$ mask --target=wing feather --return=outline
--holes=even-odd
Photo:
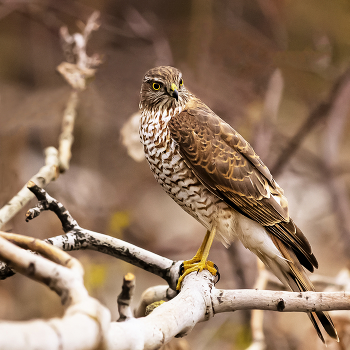
[[[292,248],[301,264],[311,271],[318,266],[317,261],[312,253],[310,244],[304,235],[291,219],[288,212],[288,204],[282,190],[274,180],[269,170],[254,151],[247,141],[228,124],[222,120],[204,104],[200,100],[193,98],[182,112],[171,119],[168,125],[173,139],[177,142],[180,152],[186,163],[202,183],[213,193],[239,212],[263,225],[267,231]]]

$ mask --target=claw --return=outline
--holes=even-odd
[[[218,266],[215,264],[214,263],[214,268],[215,268],[217,272],[216,275],[217,279],[214,283],[215,286],[220,280],[220,275]]]
[[[184,263],[181,263],[179,270],[179,275],[181,276],[184,272]]]
[[[212,262],[211,261],[201,262],[192,262],[196,260],[192,259],[191,260],[185,261],[180,265],[179,272],[180,276],[178,280],[176,289],[180,291],[182,280],[183,280],[185,276],[192,272],[200,272],[204,269],[208,270],[212,275],[217,276],[218,276],[218,281],[220,278],[220,274],[218,273],[218,269],[216,265]]]

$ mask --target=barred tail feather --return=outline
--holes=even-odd
[[[316,312],[308,312],[308,315],[319,337],[324,344],[325,342],[324,338],[315,318],[316,316],[329,336],[333,338],[339,343],[338,335],[332,320],[327,312],[321,311]],[[301,281],[299,274],[294,274],[290,273],[290,277],[294,283],[289,283],[289,285],[293,291],[298,291],[302,292],[309,291],[314,291],[314,288],[310,281],[303,270],[301,275],[302,279]],[[298,287],[293,289],[293,285]]]
[[[289,271],[287,272],[276,261],[272,262],[265,262],[273,271],[279,279],[293,291],[298,291],[302,292],[309,291],[315,291],[314,287],[306,274],[292,249],[283,244],[278,238],[271,236],[273,241],[286,260],[289,266]],[[339,342],[338,335],[332,320],[327,312],[321,311],[307,313],[319,337],[324,344],[325,342],[324,338],[316,320],[317,317],[327,334],[338,342]],[[278,273],[275,272],[279,269]]]

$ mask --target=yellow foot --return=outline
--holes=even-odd
[[[212,275],[216,276],[218,273],[217,268],[216,268],[214,263],[210,261],[202,262],[203,261],[198,261],[198,257],[195,256],[195,257],[190,260],[184,261],[182,265],[182,270],[183,272],[180,271],[181,276],[179,277],[176,289],[180,291],[182,280],[183,282],[184,277],[191,273],[195,271],[200,272],[205,269],[209,271]]]

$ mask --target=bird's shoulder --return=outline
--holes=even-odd
[[[198,98],[193,95],[183,110],[172,118],[169,125],[173,138],[185,149],[189,147],[194,150],[194,146],[197,145],[196,150],[199,154],[210,152],[213,160],[212,165],[216,167],[225,166],[240,168],[243,177],[256,172],[266,180],[273,191],[283,194],[283,190],[274,180],[268,168],[247,141],[230,125],[218,116],[205,104]],[[197,162],[200,161],[200,157],[198,157]]]

